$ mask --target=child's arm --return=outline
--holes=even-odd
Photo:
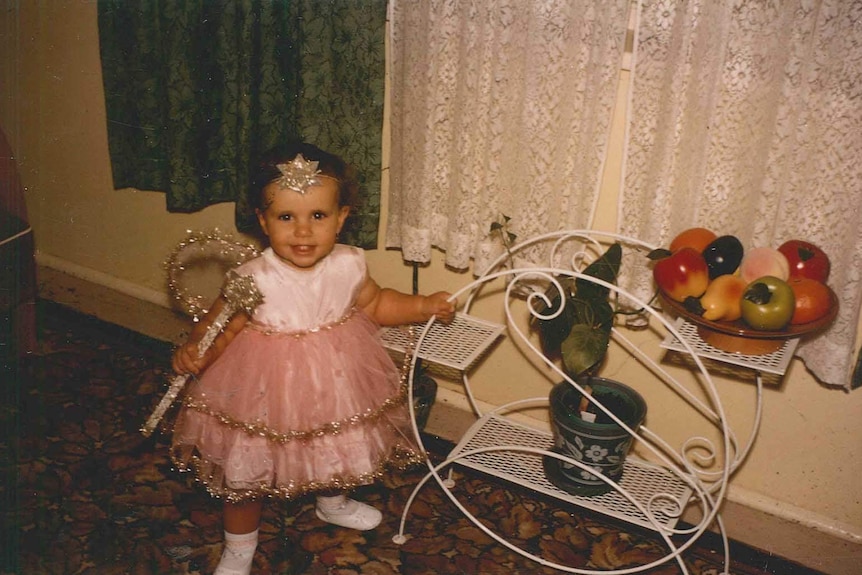
[[[455,303],[447,301],[451,294],[444,292],[437,292],[428,296],[407,294],[388,288],[382,288],[369,276],[360,292],[356,305],[361,308],[378,323],[383,326],[400,325],[417,322],[426,321],[436,315],[438,319],[447,323],[453,319],[455,312]]]
[[[242,311],[236,313],[218,335],[203,356],[199,355],[198,345],[215,319],[226,304],[223,298],[219,296],[201,321],[196,324],[189,336],[187,342],[174,351],[172,362],[172,367],[179,374],[191,373],[196,375],[200,373],[218,357],[232,340],[242,329],[250,317]]]

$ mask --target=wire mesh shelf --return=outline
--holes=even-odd
[[[697,326],[680,317],[676,321],[674,326],[681,336],[692,348],[698,356],[739,367],[779,376],[784,375],[799,343],[799,338],[785,340],[782,346],[773,352],[760,355],[750,355],[725,351],[718,349],[703,341],[699,335]],[[688,350],[683,345],[681,341],[670,332],[660,344],[665,349],[688,354]]]
[[[477,359],[483,355],[502,333],[506,326],[477,318],[468,314],[458,313],[450,324],[434,321],[422,342],[418,357],[424,361],[458,371],[466,371]],[[384,347],[393,352],[401,354],[412,347],[411,338],[418,338],[425,323],[408,326],[389,327],[381,329],[380,336]]]
[[[456,459],[459,465],[492,475],[566,502],[652,530],[657,528],[634,504],[616,490],[601,495],[586,497],[569,494],[549,482],[543,471],[542,455],[515,449],[521,447],[550,450],[553,445],[552,434],[529,427],[497,414],[490,414],[478,420],[449,455],[449,459]],[[646,509],[650,509],[659,528],[672,529],[678,521],[680,512],[687,504],[692,494],[691,488],[667,469],[638,459],[629,455],[626,459],[620,487]],[[464,453],[491,447],[494,450],[460,456]]]

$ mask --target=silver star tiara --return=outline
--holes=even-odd
[[[276,180],[282,189],[289,189],[297,192],[301,194],[305,194],[307,188],[311,186],[315,186],[320,184],[318,177],[322,174],[318,168],[318,161],[310,161],[305,159],[302,154],[298,154],[293,160],[288,163],[279,164],[275,165],[282,175]]]

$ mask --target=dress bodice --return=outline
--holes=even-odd
[[[258,257],[240,266],[236,271],[242,275],[253,275],[257,287],[265,299],[254,312],[252,319],[255,324],[263,329],[284,332],[306,331],[341,320],[353,306],[366,279],[367,271],[364,253],[360,248],[337,244],[329,255],[309,270],[298,269],[283,261],[269,247]]]

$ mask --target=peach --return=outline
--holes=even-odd
[[[757,247],[746,251],[739,268],[740,276],[748,283],[765,276],[772,276],[777,277],[785,281],[789,278],[789,263],[785,255],[776,249],[768,247]]]

